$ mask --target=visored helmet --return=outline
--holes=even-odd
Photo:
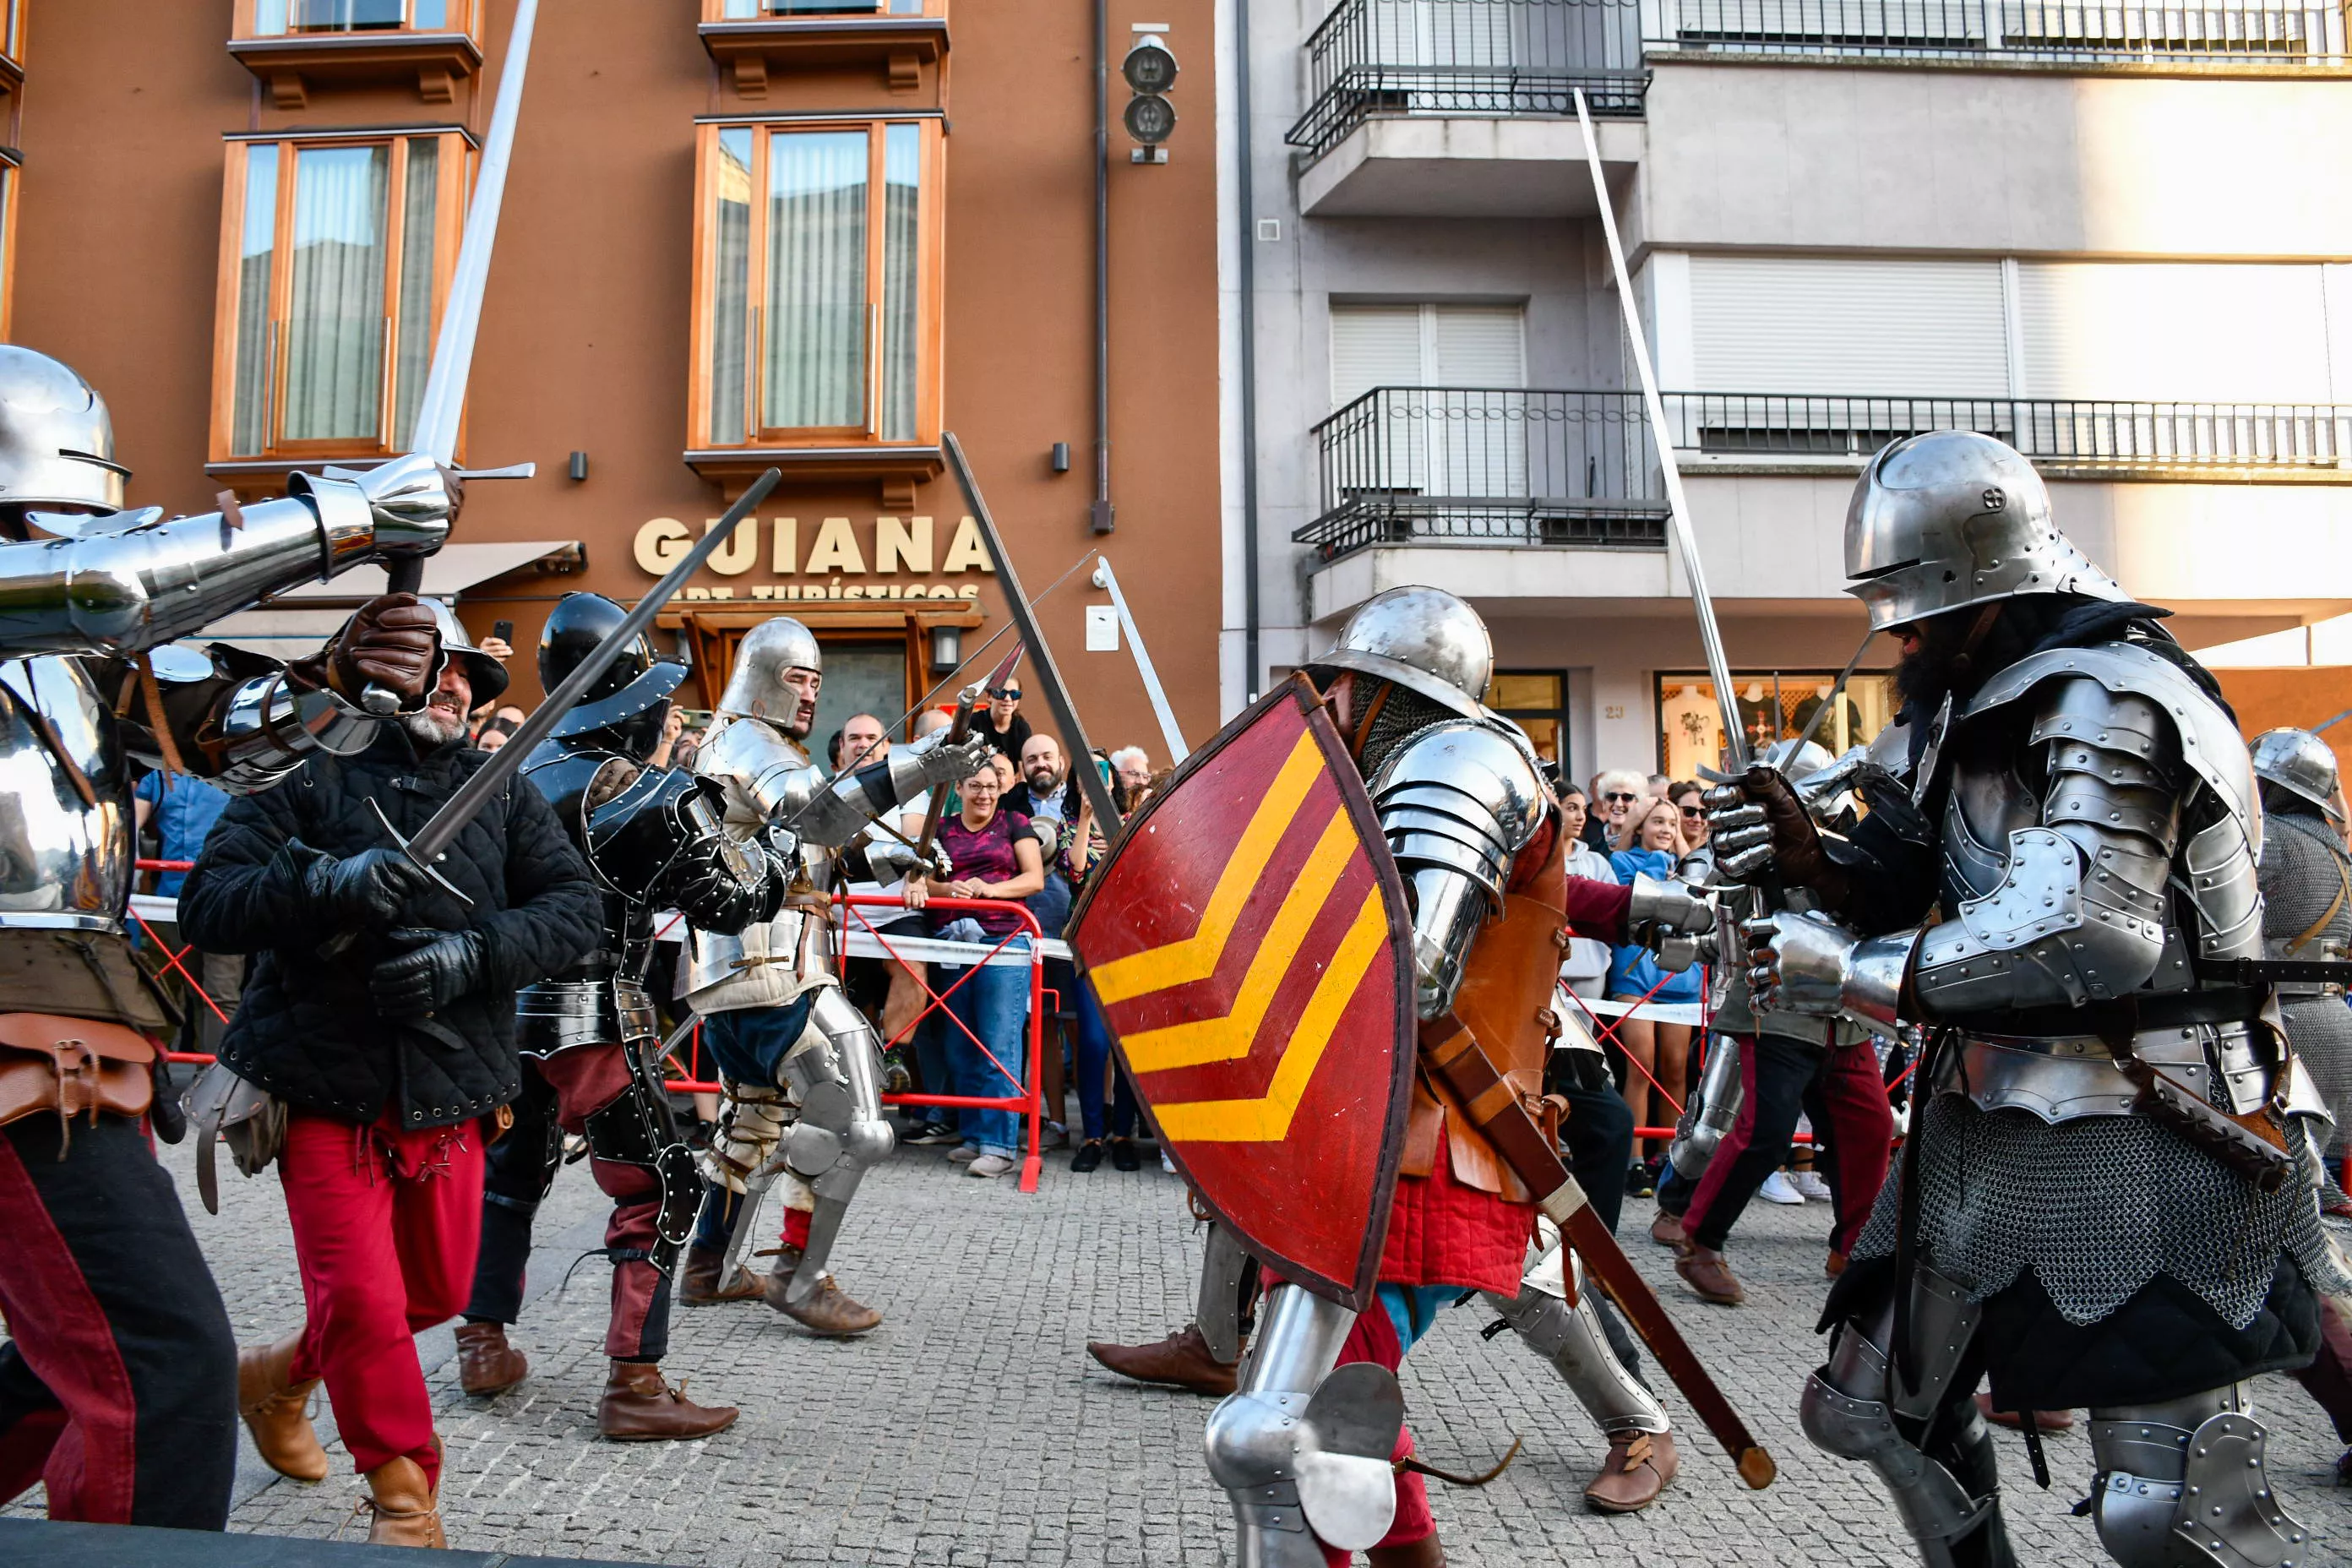
[[[667,700],[688,673],[683,663],[657,658],[651,639],[641,632],[588,688],[579,703],[559,721],[550,734],[560,739],[613,729],[623,750],[638,756],[648,754],[658,739]],[[561,599],[548,618],[540,639],[538,660],[542,688],[551,693],[626,618],[627,611],[614,600],[594,593],[576,592]]]
[[[822,653],[815,637],[803,623],[781,615],[760,624],[744,637],[738,647],[732,671],[718,705],[719,711],[748,716],[759,716],[795,710],[798,696],[786,702],[782,677],[788,670],[798,668],[822,672]]]
[[[2342,820],[2334,800],[2338,784],[2338,765],[2333,750],[2315,732],[2293,728],[2278,728],[2259,734],[2250,747],[2253,772],[2261,781],[2317,805],[2331,820]]]
[[[504,694],[509,680],[502,663],[476,646],[446,601],[428,597],[422,601],[435,614],[443,659],[458,659],[471,689],[473,705],[478,707]]]
[[[1872,628],[1878,631],[1951,610],[2027,595],[2067,594],[2115,602],[2129,595],[2057,531],[2042,479],[2019,452],[1992,437],[1967,431],[1937,431],[1892,442],[1873,458],[1851,500],[1844,535],[1848,591],[1868,608]]]
[[[1465,601],[1439,588],[1411,584],[1385,591],[1367,601],[1353,614],[1334,647],[1307,665],[1310,674],[1348,668],[1397,683],[1468,717],[1481,717],[1494,664],[1493,644],[1482,619]]]
[[[58,360],[23,347],[0,344],[0,505],[87,508],[109,511],[121,510],[129,470],[116,462],[110,417],[105,401],[79,374]]]

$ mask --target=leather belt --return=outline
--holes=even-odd
[[[2005,1045],[2019,1037],[2105,1037],[2104,1024],[2125,1021],[2131,1032],[2193,1026],[2257,1022],[2268,991],[2247,986],[2229,985],[2171,993],[2137,994],[2132,1002],[2089,1003],[2079,1006],[2050,1006],[1938,1019],[1938,1023],[1968,1034],[2001,1037]]]

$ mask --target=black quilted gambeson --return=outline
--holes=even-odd
[[[321,957],[320,945],[334,934],[303,894],[303,868],[322,855],[341,858],[387,842],[368,805],[372,799],[404,837],[413,835],[490,755],[457,742],[420,758],[404,731],[387,723],[371,749],[352,758],[316,757],[282,786],[235,800],[215,826],[180,898],[183,932],[204,951],[257,955],[237,1013],[222,1044],[221,1059],[244,1078],[301,1108],[367,1123],[395,1103],[404,1128],[449,1124],[485,1114],[520,1092],[513,998],[518,988],[563,969],[599,941],[599,901],[589,871],[542,795],[519,777],[461,831],[436,868],[474,903],[462,910],[444,896],[421,908],[416,924],[478,931],[487,941],[487,972],[477,989],[436,1012],[427,1029],[402,1026],[379,1016],[368,994],[369,971],[384,951],[366,937],[335,960]]]

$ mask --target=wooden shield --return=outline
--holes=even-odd
[[[1297,677],[1251,707],[1187,761],[1170,785],[1133,817],[1072,916],[1067,938],[1161,1143],[1194,1191],[1252,1253],[1287,1279],[1354,1310],[1370,1305],[1401,1152],[1415,1051],[1410,931],[1404,890],[1357,770],[1307,681]]]

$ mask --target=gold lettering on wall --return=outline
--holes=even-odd
[[[753,598],[974,598],[975,584],[843,583],[841,578],[994,573],[975,519],[960,518],[940,557],[933,518],[881,516],[872,519],[870,536],[847,516],[818,520],[805,558],[800,557],[800,519],[784,515],[765,521],[773,541],[767,556],[769,576],[825,579],[805,584],[756,584],[748,591]],[[664,575],[690,551],[693,537],[686,524],[672,517],[656,517],[640,525],[632,542],[634,562],[649,578]],[[748,517],[708,563],[712,572],[723,576],[742,576],[761,563],[761,519]],[[728,598],[736,596],[731,587],[688,588],[687,598]],[[706,521],[705,533],[716,525],[716,519]]]

